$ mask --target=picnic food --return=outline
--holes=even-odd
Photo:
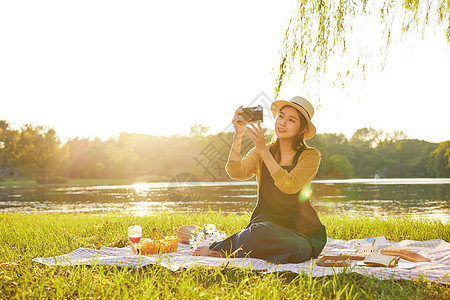
[[[369,265],[367,266],[384,267],[396,267],[400,258],[401,257],[379,254],[374,253],[373,255],[367,256],[365,260],[364,259],[364,264]]]
[[[152,239],[145,240],[141,240],[137,245],[137,249],[135,249],[134,244],[131,245],[132,249],[135,254],[149,255],[153,254],[164,253],[176,252],[178,249],[178,236],[168,236],[166,237],[161,234],[153,227],[152,234]]]
[[[341,256],[330,256],[324,255],[326,256],[323,256],[316,262],[317,266],[328,267],[340,267],[349,266],[350,264],[350,259],[349,257]]]
[[[158,240],[166,238],[161,234],[158,232],[156,228],[153,228],[152,231],[152,240]]]
[[[431,260],[417,253],[410,250],[398,248],[386,248],[381,250],[380,249],[381,254],[389,255],[394,256],[398,256],[403,259],[412,262],[431,262]]]
[[[180,227],[177,233],[177,237],[178,237],[180,243],[188,244],[192,235],[193,231],[200,227],[193,225],[185,225]]]
[[[378,245],[372,244],[368,244],[364,245],[359,245],[358,248],[360,248],[364,254],[366,254],[377,253],[378,249]]]
[[[338,256],[344,258],[349,258],[351,260],[355,260],[360,261],[365,259],[366,258],[366,254],[354,254],[348,255],[350,254],[344,254],[342,253]]]

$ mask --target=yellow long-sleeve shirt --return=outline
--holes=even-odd
[[[319,150],[312,148],[308,148],[300,154],[296,167],[290,172],[288,172],[281,167],[275,174],[271,175],[274,180],[275,185],[279,188],[281,192],[288,194],[294,194],[298,192],[306,185],[310,183],[317,173],[319,167],[321,156]],[[256,175],[259,189],[261,181],[261,174],[263,161],[255,146],[239,161],[234,161],[228,160],[225,168],[228,175],[232,178],[240,180],[249,179]]]

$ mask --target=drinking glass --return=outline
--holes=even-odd
[[[142,234],[142,230],[140,226],[139,225],[136,225],[128,227],[128,236],[131,242],[132,242],[137,254],[137,245],[139,242],[141,238]]]

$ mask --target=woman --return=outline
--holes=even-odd
[[[304,140],[313,137],[316,130],[311,121],[314,111],[312,105],[304,98],[297,96],[288,101],[280,100],[273,102],[270,108],[275,119],[275,127],[276,141],[269,146],[265,145],[265,138],[260,125],[251,124],[247,127],[249,136],[253,141],[255,145],[242,160],[240,154],[243,135],[247,124],[241,115],[242,111],[242,105],[236,112],[233,121],[235,132],[233,143],[226,169],[230,177],[241,180],[250,178],[256,175],[258,183],[258,202],[252,214],[250,222],[246,228],[220,242],[213,243],[210,247],[199,247],[193,255],[248,257],[260,258],[275,263],[298,263],[318,256],[326,243],[326,232],[315,211],[309,203],[309,191],[302,191],[311,181],[317,172],[320,161],[320,154],[316,149],[307,147]]]

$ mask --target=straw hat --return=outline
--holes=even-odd
[[[316,127],[312,124],[311,120],[314,114],[314,109],[310,102],[304,98],[299,96],[294,96],[290,101],[282,100],[278,100],[273,102],[271,106],[271,110],[274,118],[276,118],[281,108],[287,105],[293,107],[299,111],[303,115],[307,121],[308,128],[304,135],[304,139],[308,139],[314,136],[316,132]]]

